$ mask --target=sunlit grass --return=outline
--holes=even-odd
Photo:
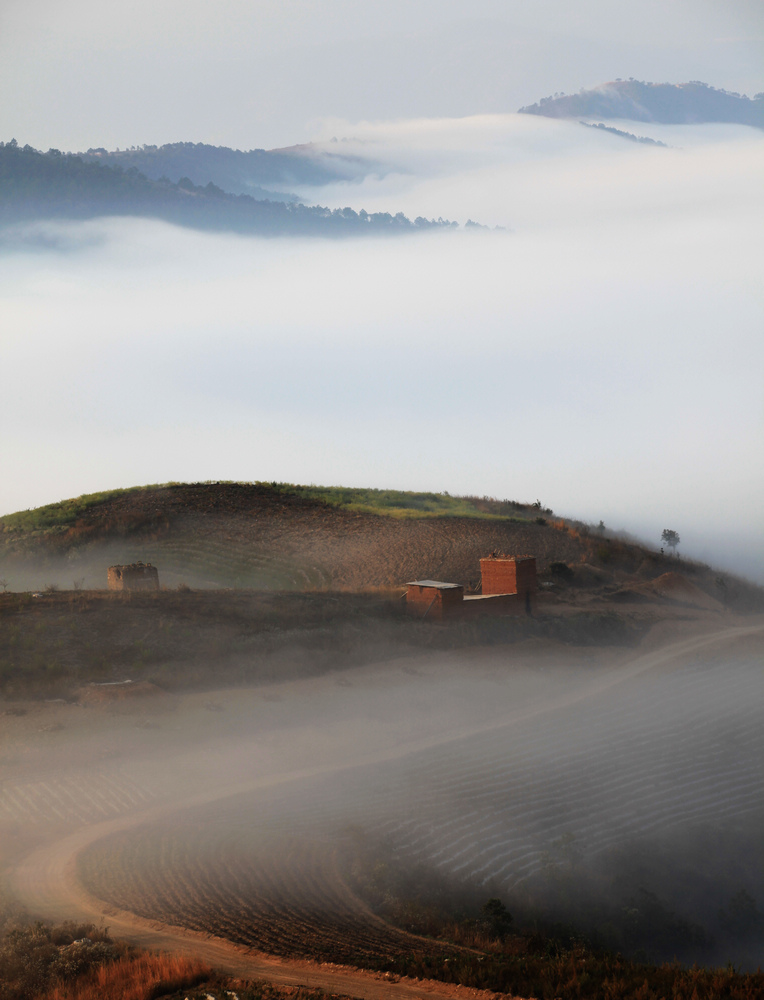
[[[118,489],[82,495],[78,497],[64,500],[37,508],[17,512],[0,517],[0,528],[9,531],[33,532],[34,531],[63,529],[72,524],[90,509],[122,495],[149,490],[154,490],[175,484],[167,483]]]
[[[368,488],[253,482],[235,484],[268,488],[278,493],[322,501],[331,506],[357,512],[404,518],[447,517],[465,517],[525,522],[542,512],[541,505],[484,496],[453,496],[446,492],[440,493]],[[0,529],[9,532],[53,532],[66,529],[94,508],[127,494],[164,489],[184,484],[169,482],[92,493],[0,517]],[[234,481],[225,481],[219,485],[232,485]],[[209,480],[202,485],[218,485]]]
[[[72,982],[59,984],[48,989],[45,994],[46,1000],[146,1000],[175,991],[192,987],[209,978],[212,973],[211,968],[199,959],[176,954],[161,954],[141,953],[122,957],[112,963],[95,968]]]

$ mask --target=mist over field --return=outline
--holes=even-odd
[[[642,146],[571,122],[516,115],[363,124],[331,121],[317,133],[319,148],[361,158],[354,180],[297,192],[316,203],[477,222],[492,227],[361,240],[263,239],[197,233],[135,218],[35,224],[4,235],[0,281],[3,339],[0,387],[5,406],[0,507],[4,513],[103,488],[171,480],[229,479],[332,483],[485,494],[546,503],[564,514],[629,530],[657,545],[663,527],[679,529],[684,553],[761,580],[764,551],[760,506],[764,477],[760,380],[763,314],[760,279],[764,137],[745,126],[612,123],[626,130],[662,140],[669,148]]]
[[[521,925],[558,922],[625,952],[658,959],[725,963],[754,969],[761,960],[761,899],[762,685],[754,627],[729,629],[725,642],[688,639],[665,648],[653,642],[641,650],[574,648],[551,644],[409,656],[378,665],[280,680],[255,687],[110,700],[107,689],[93,690],[86,708],[60,705],[45,735],[21,746],[16,735],[33,720],[9,719],[0,744],[0,760],[13,749],[16,767],[0,798],[0,817],[11,853],[30,833],[43,844],[57,831],[82,830],[77,875],[120,927],[126,909],[145,918],[226,936],[249,947],[334,961],[410,947],[393,926],[383,933],[343,882],[385,917],[416,921],[432,910],[469,914],[490,896],[502,898]],[[47,848],[12,876],[13,891],[52,899],[62,892],[58,868],[68,856],[65,838],[52,854]]]

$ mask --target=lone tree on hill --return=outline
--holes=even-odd
[[[680,536],[675,530],[669,529],[664,529],[662,533],[661,538],[665,545],[670,548],[675,555],[677,545],[680,543]]]

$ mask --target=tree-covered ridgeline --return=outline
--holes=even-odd
[[[210,182],[202,188],[185,177],[176,183],[164,179],[152,180],[133,167],[123,170],[52,149],[45,153],[13,141],[0,144],[0,226],[42,219],[87,219],[102,216],[130,216],[156,219],[197,229],[272,236],[283,235],[340,236],[410,232],[457,225],[446,220],[410,219],[402,214],[356,212],[350,208],[336,209],[255,199],[248,195],[227,193]]]
[[[764,128],[764,93],[755,94],[753,98],[711,87],[700,80],[682,84],[652,83],[630,79],[617,80],[571,95],[559,93],[542,99],[538,103],[518,109],[523,113],[555,118],[580,117],[618,119],[669,124],[732,123]]]

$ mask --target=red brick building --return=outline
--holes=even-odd
[[[419,580],[407,583],[406,606],[406,612],[416,617],[437,620],[460,614],[464,595],[464,587],[457,584],[431,580]]]
[[[519,599],[524,602],[526,598],[535,594],[537,588],[535,556],[518,556],[512,557],[496,555],[481,559],[482,595],[517,594]]]
[[[493,555],[480,560],[482,585],[480,594],[465,594],[463,585],[431,580],[419,580],[407,583],[406,612],[416,617],[437,620],[478,616],[501,616],[531,613],[536,591],[536,559],[531,556],[514,556]]]

